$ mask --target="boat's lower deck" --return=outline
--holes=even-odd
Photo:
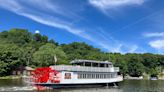
[[[79,88],[83,87],[85,88],[92,87],[97,87],[110,86],[118,86],[118,82],[114,82],[116,83],[97,83],[83,84],[35,84],[36,86],[40,86],[54,88],[76,88],[81,87]]]
[[[85,87],[93,86],[98,85],[96,86],[101,86],[114,83],[119,82],[123,80],[123,77],[117,74],[117,72],[85,72],[79,71],[81,72],[71,71],[57,71],[53,70],[50,68],[46,68],[40,69],[40,68],[36,70],[33,75],[28,77],[27,80],[29,83],[40,86],[46,86],[55,88],[66,87],[78,87],[87,86]]]

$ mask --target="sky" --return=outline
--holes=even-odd
[[[46,35],[51,39],[53,39],[61,44],[64,43],[66,44],[74,42],[84,42],[97,48],[101,49],[102,51],[109,52],[132,53],[145,53],[164,54],[164,0],[0,0],[0,31],[8,30],[14,28],[20,28],[27,29],[34,34],[37,29],[41,34]]]

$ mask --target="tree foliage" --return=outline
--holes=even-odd
[[[57,62],[56,64],[69,64],[70,61],[76,59],[85,59],[103,61],[111,61],[115,66],[120,67],[120,73],[124,75],[136,76],[140,76],[144,73],[150,74],[150,75],[154,76],[159,74],[164,68],[164,55],[155,54],[147,53],[142,54],[130,53],[125,54],[104,52],[99,49],[87,44],[83,42],[75,42],[68,44],[58,44],[54,39],[50,39],[46,36],[38,33],[37,34],[33,34],[27,30],[25,29],[12,29],[8,31],[4,31],[0,33],[0,75],[3,76],[11,74],[11,70],[13,70],[19,67],[20,66],[29,66],[36,67],[53,65],[55,64],[54,60],[54,58],[55,54],[57,58]]]
[[[24,62],[22,57],[23,53],[23,50],[16,45],[12,44],[0,44],[0,76],[6,75],[11,73],[11,70],[14,69],[20,65],[22,65]]]
[[[33,54],[34,60],[34,64],[35,62],[36,66],[47,66],[55,64],[54,58],[56,55],[57,59],[57,63],[58,61],[60,65],[62,61],[63,64],[63,62],[66,58],[66,56],[64,52],[59,48],[61,47],[56,47],[55,45],[51,43],[48,43],[40,47],[38,51],[37,51]]]
[[[144,71],[144,67],[142,63],[141,62],[142,60],[143,59],[138,56],[134,56],[132,57],[131,57],[129,62],[128,65],[128,72],[130,76],[137,77],[142,76],[142,75]]]

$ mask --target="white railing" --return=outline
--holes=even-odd
[[[93,67],[79,66],[78,66],[64,65],[57,65],[53,66],[49,66],[53,69],[59,71],[80,71],[93,72],[119,72],[119,67],[107,67],[109,68],[101,67]]]

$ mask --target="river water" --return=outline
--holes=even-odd
[[[67,89],[69,88],[65,89],[50,89],[42,91],[38,91],[31,86],[29,86],[26,84],[25,84],[20,80],[0,80],[0,92],[164,92],[164,81],[160,80],[155,81],[145,80],[124,80],[123,82],[119,83],[119,86],[117,87],[107,87],[91,88],[73,88]]]

